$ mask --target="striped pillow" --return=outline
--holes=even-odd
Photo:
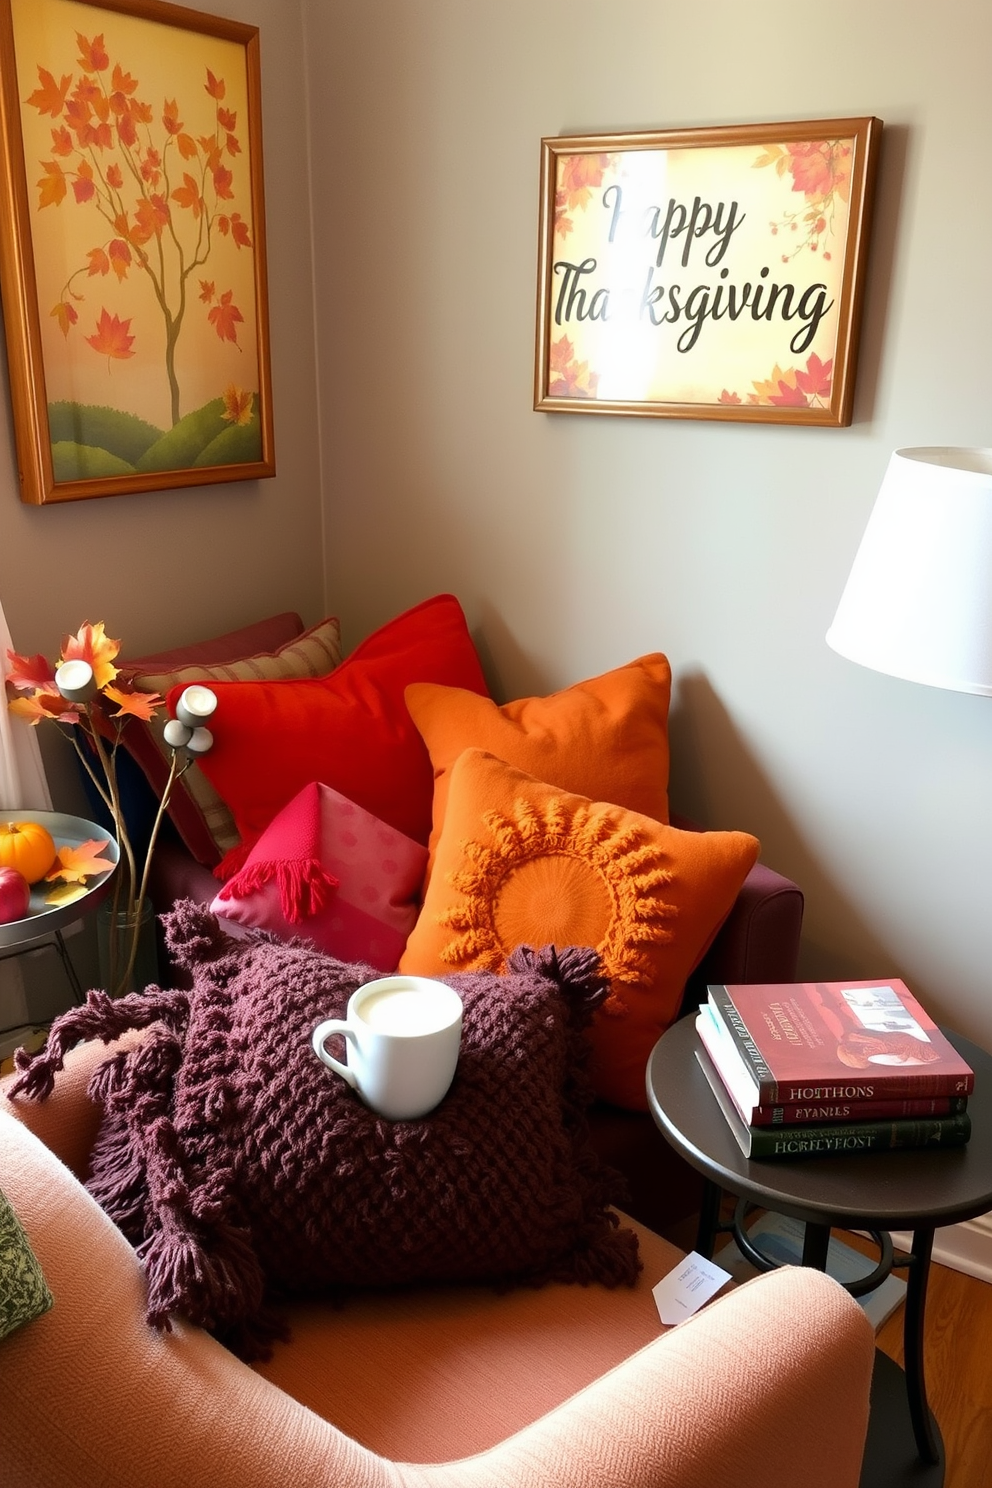
[[[126,671],[136,688],[166,696],[172,687],[228,681],[263,681],[324,676],[341,662],[340,625],[334,616],[267,651],[238,656],[235,649],[234,659],[180,663],[181,652],[167,653],[176,659],[172,667],[138,671],[133,663]],[[174,787],[168,813],[188,849],[199,862],[212,868],[240,839],[231,813],[203,773],[194,765]],[[160,797],[168,776],[171,753],[162,736],[168,712],[162,708],[149,724],[138,727],[136,722],[125,731],[124,744],[142,770],[156,796]],[[236,634],[227,639],[236,644]]]

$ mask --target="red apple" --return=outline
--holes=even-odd
[[[13,867],[0,867],[0,924],[5,924],[25,917],[28,912],[30,897],[30,885],[24,875]]]

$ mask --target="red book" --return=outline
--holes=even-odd
[[[730,1037],[755,1093],[754,1106],[842,1101],[854,1105],[870,1101],[968,1095],[973,1089],[975,1075],[901,979],[803,983],[711,985],[708,989],[709,1006]]]

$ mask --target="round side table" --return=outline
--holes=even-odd
[[[803,1263],[824,1270],[831,1228],[880,1232],[912,1230],[912,1251],[896,1256],[896,1266],[909,1266],[904,1321],[905,1373],[877,1350],[872,1389],[872,1408],[861,1488],[941,1487],[944,1476],[943,1443],[927,1402],[923,1360],[923,1333],[927,1282],[935,1228],[969,1219],[992,1209],[992,1057],[968,1040],[945,1029],[946,1035],[975,1071],[975,1090],[967,1106],[973,1122],[971,1141],[962,1149],[881,1152],[783,1160],[750,1160],[742,1154],[695,1055],[701,1048],[692,1015],[670,1028],[654,1048],[647,1069],[647,1094],[653,1117],[666,1139],[706,1180],[696,1248],[710,1259],[718,1230],[721,1193],[796,1219],[805,1225]]]
[[[18,920],[0,924],[0,959],[17,956],[48,944],[57,951],[77,1003],[83,1003],[84,995],[64,942],[63,930],[95,910],[108,892],[114,868],[90,879],[83,893],[69,903],[56,907],[44,902],[51,887],[43,882],[32,886],[28,915]],[[108,841],[102,854],[116,866],[119,858],[119,847],[112,834],[86,819],[63,813],[31,810],[1,812],[4,821],[21,820],[37,821],[49,831],[57,846],[79,847],[82,843],[94,839]]]

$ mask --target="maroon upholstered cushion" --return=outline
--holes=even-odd
[[[506,977],[480,973],[446,978],[464,1000],[462,1045],[455,1079],[441,1106],[420,1121],[390,1122],[376,1116],[340,1078],[320,1064],[310,1048],[311,1029],[324,1018],[343,1015],[351,991],[376,974],[368,967],[347,965],[302,945],[260,937],[234,942],[204,908],[185,902],[163,918],[172,955],[192,974],[192,992],[150,992],[114,1001],[99,992],[55,1022],[44,1054],[20,1058],[22,1093],[44,1097],[64,1052],[82,1037],[114,1037],[129,1026],[149,1028],[138,1048],[115,1055],[97,1070],[89,1089],[105,1108],[88,1187],[137,1248],[147,1269],[149,1322],[164,1327],[175,1312],[214,1332],[246,1359],[263,1353],[278,1324],[265,1305],[280,1297],[358,1286],[387,1286],[424,1280],[633,1283],[638,1269],[636,1236],[620,1227],[610,1207],[616,1176],[596,1163],[583,1119],[589,1100],[583,1031],[606,989],[593,951],[517,951]]]

